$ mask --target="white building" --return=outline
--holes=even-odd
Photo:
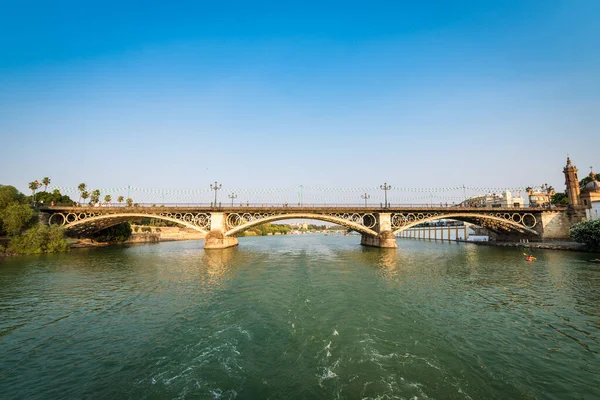
[[[500,194],[493,193],[474,197],[468,199],[461,204],[468,207],[487,207],[510,208],[522,208],[524,204],[524,200],[520,195],[519,197],[513,196],[511,192],[507,190],[504,193]]]

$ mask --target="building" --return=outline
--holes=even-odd
[[[508,190],[501,194],[494,193],[485,195],[477,196],[468,199],[461,204],[462,206],[471,207],[487,207],[510,208],[522,208],[524,203],[522,196],[514,197],[511,192]]]
[[[567,164],[563,170],[565,177],[566,192],[569,202],[569,207],[574,208],[580,205],[580,192],[579,181],[577,175],[578,170],[572,163],[569,157],[567,157]]]
[[[586,209],[586,215],[587,219],[600,219],[600,182],[596,178],[596,174],[592,171],[589,175],[591,180],[585,185],[581,191],[580,196],[581,203]]]
[[[529,198],[529,207],[551,207],[551,202],[553,197],[556,193],[553,187],[546,184],[541,185],[541,191],[536,192],[530,187],[526,188],[527,193]]]

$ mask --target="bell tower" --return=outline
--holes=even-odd
[[[578,170],[575,166],[573,166],[569,157],[567,157],[567,164],[563,170],[565,177],[566,193],[568,197],[570,207],[576,207],[580,205],[580,191],[579,182],[577,174]]]

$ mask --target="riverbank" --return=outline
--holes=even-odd
[[[199,240],[204,239],[205,235],[193,229],[174,227],[145,227],[132,225],[133,232],[128,240],[122,243],[127,244],[150,243],[174,241]],[[70,248],[101,247],[110,245],[113,243],[99,242],[87,238],[82,239],[72,239],[70,242]],[[151,232],[140,232],[141,228],[150,228]],[[135,232],[137,227],[138,232]]]
[[[502,247],[512,247],[536,249],[545,249],[556,250],[585,252],[600,253],[600,249],[596,249],[590,248],[583,244],[567,241],[545,242],[532,242],[528,243],[516,242],[474,242],[462,241],[468,243],[473,243],[478,245]]]

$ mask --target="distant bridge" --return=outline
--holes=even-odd
[[[395,234],[423,223],[443,219],[459,220],[485,228],[502,238],[526,238],[533,239],[562,238],[568,235],[570,224],[565,208],[542,209],[538,208],[506,208],[434,207],[427,205],[411,205],[383,207],[374,207],[350,205],[295,206],[281,205],[258,205],[216,207],[189,204],[178,206],[142,206],[126,207],[118,206],[90,207],[43,207],[44,223],[62,225],[69,231],[83,235],[92,233],[123,222],[149,218],[168,221],[206,234],[205,249],[232,247],[238,244],[237,235],[251,228],[265,223],[293,219],[314,219],[337,224],[360,233],[362,237],[361,244],[376,247],[397,247]]]

